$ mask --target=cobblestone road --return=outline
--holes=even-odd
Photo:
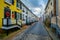
[[[43,23],[41,22],[37,22],[25,31],[13,38],[13,40],[51,40],[51,38],[50,38],[48,33],[44,27]]]

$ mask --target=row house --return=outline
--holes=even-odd
[[[0,0],[0,28],[5,29],[3,30],[7,30],[19,27],[20,29],[21,25],[21,21],[22,23],[21,19],[21,15],[22,13],[20,0]]]
[[[48,0],[47,7],[46,5],[45,12],[46,16],[48,16],[50,17],[51,27],[54,28],[57,34],[60,34],[60,17],[59,19],[60,15],[60,4],[59,6],[60,0]],[[47,14],[48,14],[49,15],[47,15]]]
[[[29,8],[20,0],[0,0],[0,29],[7,30],[13,29],[17,28],[15,29],[20,28],[18,29],[22,28],[22,25],[28,24],[33,22],[36,21],[37,16],[32,13],[30,9],[29,11]]]

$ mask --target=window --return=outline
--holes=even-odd
[[[17,7],[20,8],[20,5],[19,0],[17,0]]]
[[[23,12],[25,12],[25,7],[23,7]]]
[[[20,13],[16,12],[15,13],[15,19],[20,19]]]
[[[51,10],[51,17],[53,17],[53,14]]]
[[[22,3],[22,5],[22,11],[24,8]]]
[[[20,13],[18,13],[18,19],[20,19]]]
[[[48,8],[49,10],[49,7]]]
[[[22,21],[22,14],[20,14],[20,18]]]
[[[14,4],[14,0],[5,0],[6,3],[10,4]]]
[[[22,15],[23,17],[22,18],[24,22],[24,14]]]
[[[15,18],[15,14],[16,13],[12,12],[12,18],[16,19]]]
[[[52,6],[52,1],[51,4]]]
[[[25,13],[28,14],[28,11]]]
[[[22,9],[22,3],[20,3],[20,9]]]
[[[26,12],[24,10],[23,8],[23,12]]]
[[[17,0],[17,2],[16,6],[20,9],[22,9],[22,2],[21,4],[20,0]]]
[[[15,12],[15,19],[17,19],[17,12]]]
[[[24,5],[22,3],[21,7],[22,5],[22,11],[25,12],[24,9]]]
[[[7,7],[5,7],[4,10],[4,18],[10,18],[11,16],[11,10]]]
[[[19,19],[19,15],[20,16],[18,12],[17,14],[17,19]]]

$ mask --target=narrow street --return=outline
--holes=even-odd
[[[0,3],[0,40],[60,40],[60,0],[1,0]]]
[[[37,22],[33,25],[31,25],[33,26],[29,28],[24,32],[22,33],[13,38],[13,40],[51,40],[51,37],[50,39],[49,35],[44,27],[43,23],[41,22]]]

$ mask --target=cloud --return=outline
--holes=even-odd
[[[47,0],[20,0],[24,2],[24,3],[33,13],[39,17],[40,17],[40,14],[42,16],[44,12],[45,7],[47,3]]]
[[[33,7],[33,4],[28,0],[21,0],[29,9]]]
[[[33,7],[35,7],[39,6],[39,0],[29,0],[31,3],[32,5],[33,3]]]
[[[39,8],[35,8],[35,10],[34,8],[35,12],[40,12],[42,10]]]
[[[44,1],[42,1],[38,4],[42,6],[40,7],[44,10],[46,3],[45,5]]]
[[[34,14],[39,17],[40,17],[40,15],[41,9],[37,7],[32,9],[31,9]]]
[[[33,13],[39,17],[41,17],[44,13],[44,9],[46,5],[44,2],[44,1],[39,0],[38,5],[40,5],[36,7],[32,7],[32,9],[31,9]]]

